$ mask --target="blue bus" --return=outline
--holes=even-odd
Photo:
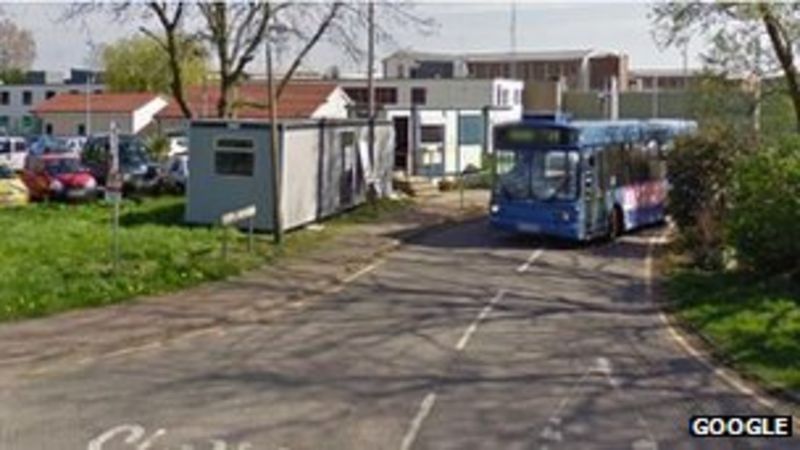
[[[693,121],[673,120],[641,121],[570,121],[560,116],[527,116],[520,122],[496,126],[494,135],[493,185],[490,208],[490,222],[493,227],[510,232],[538,234],[580,241],[585,241],[601,237],[615,237],[629,230],[664,220],[667,191],[665,152],[669,150],[677,136],[693,132],[697,128]]]

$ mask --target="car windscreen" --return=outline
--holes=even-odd
[[[57,159],[47,160],[45,163],[45,169],[49,175],[56,175],[82,172],[84,169],[76,158],[64,158],[62,159]]]

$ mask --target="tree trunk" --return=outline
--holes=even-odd
[[[769,5],[762,3],[758,5],[761,13],[762,19],[777,57],[783,70],[793,105],[795,114],[795,131],[800,133],[800,86],[798,86],[797,70],[794,64],[793,44],[787,34],[781,22],[772,12]]]
[[[162,45],[168,56],[170,69],[172,77],[170,89],[185,118],[190,119],[192,116],[192,112],[186,101],[182,77],[181,54],[182,49],[176,41],[178,37],[177,35],[184,10],[183,4],[178,3],[175,11],[171,19],[167,16],[167,4],[163,4],[155,2],[151,2],[147,5],[156,15],[165,32],[166,38],[166,43]],[[149,33],[158,43],[160,41],[156,35]]]

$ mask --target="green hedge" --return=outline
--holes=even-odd
[[[776,146],[764,148],[738,162],[732,187],[731,208],[726,221],[728,240],[735,249],[738,261],[749,268],[769,272],[790,272],[797,273],[800,269],[800,139],[795,138],[784,140]]]

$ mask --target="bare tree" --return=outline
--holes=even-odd
[[[705,62],[710,66],[724,70],[758,75],[778,70],[782,73],[794,108],[796,123],[796,130],[800,133],[800,88],[795,61],[795,50],[800,39],[800,4],[772,2],[742,3],[716,2],[674,2],[655,4],[650,12],[655,26],[654,37],[661,46],[682,46],[693,36],[703,36],[708,38],[709,50],[704,56]],[[772,49],[771,53],[761,51],[762,47]]]
[[[27,70],[31,68],[36,56],[36,45],[31,32],[28,30],[18,27],[12,20],[5,18],[0,21],[0,70],[7,70],[12,69]]]
[[[358,61],[363,55],[363,32],[366,26],[366,5],[358,2],[335,1],[331,2],[299,2],[287,0],[270,2],[256,1],[232,2],[153,2],[143,3],[130,1],[115,3],[98,2],[71,4],[61,19],[66,20],[94,12],[110,13],[117,20],[129,20],[136,17],[136,11],[144,12],[144,18],[155,18],[161,32],[142,27],[143,32],[162,43],[163,50],[171,55],[171,61],[177,62],[182,59],[176,56],[182,47],[179,36],[193,36],[205,43],[216,57],[219,71],[219,98],[216,113],[221,117],[229,117],[237,105],[231,99],[233,89],[245,80],[247,68],[255,58],[259,46],[267,39],[284,42],[295,51],[277,87],[276,98],[280,98],[286,87],[307,56],[320,42],[325,41],[343,50],[346,55]],[[415,15],[410,4],[406,2],[388,2],[381,5],[380,25],[376,27],[378,42],[392,43],[391,30],[398,26],[413,26],[425,34],[434,28],[435,22]],[[179,65],[171,64],[173,93],[186,116],[190,117],[191,111],[185,102]]]

